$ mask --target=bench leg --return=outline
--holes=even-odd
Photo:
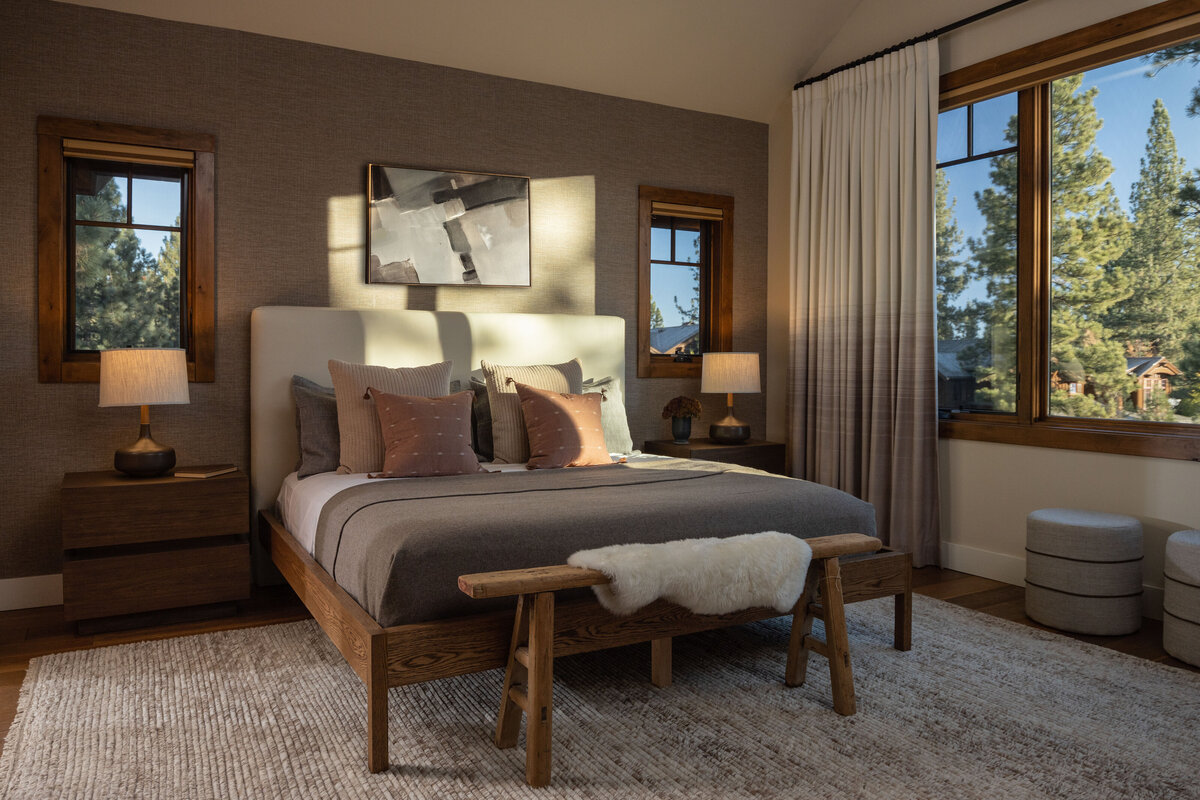
[[[654,686],[661,688],[669,688],[672,683],[672,637],[666,637],[651,640],[651,681]]]
[[[500,707],[494,739],[496,746],[502,749],[516,747],[519,734],[522,710],[513,696],[513,689],[520,691],[527,681],[527,669],[517,659],[517,649],[525,646],[527,638],[529,606],[525,595],[519,595],[517,601],[516,611]]]
[[[526,781],[532,787],[548,786],[551,775],[551,753],[553,682],[554,592],[542,592],[533,596],[529,619],[529,660],[528,667],[529,683],[526,738]]]
[[[806,581],[805,589],[793,609],[791,631],[785,671],[785,685],[791,687],[802,686],[806,679],[808,658],[808,650],[805,639],[810,636],[814,617],[812,606],[816,600],[816,589],[819,570],[815,564],[809,571]]]
[[[910,651],[912,646],[912,584],[911,555],[906,553],[905,557],[904,580],[904,591],[895,595],[894,648],[901,651]]]
[[[845,716],[853,715],[857,711],[849,652],[848,636],[844,614],[844,604],[838,558],[819,559],[810,569],[805,591],[793,609],[793,618],[784,683],[789,686],[801,686],[806,678],[808,654],[812,650],[826,657],[829,663],[831,688],[835,712]],[[824,620],[825,642],[815,639],[811,631],[814,617]],[[820,603],[815,602],[818,586]]]
[[[826,645],[829,664],[834,707],[836,712],[844,716],[852,715],[857,711],[850,657],[839,566],[837,558],[824,559],[824,574],[821,580],[821,594],[826,635]]]

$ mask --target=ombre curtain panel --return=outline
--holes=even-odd
[[[940,563],[938,490],[934,257],[934,179],[938,101],[938,44],[935,39],[910,46],[793,92],[794,131],[791,215],[791,371],[789,385],[789,430],[792,447],[792,474],[846,491],[875,505],[880,535],[892,546],[912,553],[917,566]]]

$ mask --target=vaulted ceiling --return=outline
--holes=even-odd
[[[851,59],[982,8],[995,0],[67,0],[79,5],[287,38],[760,121],[768,121],[786,99],[789,88],[815,65],[826,68],[845,51]],[[854,14],[853,30],[843,31]],[[837,40],[825,59],[820,57]]]

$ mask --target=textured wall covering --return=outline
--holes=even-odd
[[[0,9],[0,178],[5,202],[0,221],[0,420],[0,477],[5,504],[0,520],[0,579],[60,571],[57,495],[62,472],[109,467],[113,450],[136,435],[136,410],[98,407],[96,384],[38,384],[36,376],[36,116],[44,114],[213,133],[217,139],[217,382],[192,385],[190,405],[154,409],[155,437],[176,447],[181,463],[248,462],[248,338],[250,309],[265,304],[325,305],[616,314],[629,320],[626,363],[636,365],[636,212],[638,183],[732,195],[736,198],[734,349],[762,351],[765,345],[767,125],[314,45],[34,0],[3,0]],[[365,286],[363,278],[365,164],[371,162],[521,174],[532,177],[532,289]],[[660,406],[677,393],[698,394],[697,381],[643,380],[628,376],[627,402],[634,442],[667,435]],[[763,423],[762,398],[748,396],[737,405],[759,436]],[[704,396],[713,413],[721,398]]]

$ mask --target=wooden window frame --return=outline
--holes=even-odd
[[[637,377],[699,378],[702,374],[703,354],[691,356],[691,361],[676,361],[672,356],[650,354],[651,252],[651,223],[655,203],[710,210],[713,215],[707,255],[709,265],[708,276],[701,277],[707,290],[703,299],[701,329],[708,332],[707,349],[711,352],[726,352],[732,350],[732,290],[734,198],[726,196],[640,185],[639,190],[638,221],[639,227],[638,338]]]
[[[63,142],[69,139],[191,151],[193,158],[185,242],[187,260],[185,302],[189,317],[185,326],[189,381],[198,382],[215,381],[215,139],[212,135],[53,117],[37,118],[38,155],[38,367],[39,383],[92,382],[99,381],[99,354],[74,352],[68,334],[70,277],[67,273],[66,175]]]
[[[1049,414],[1050,234],[1050,84],[1052,80],[1200,37],[1200,15],[1193,0],[1170,0],[949,73],[941,77],[939,111],[945,111],[1018,90],[1018,121],[1017,362],[1017,410],[1015,414],[956,412],[939,423],[940,437],[947,438],[1200,461],[1200,425],[1059,417]]]

